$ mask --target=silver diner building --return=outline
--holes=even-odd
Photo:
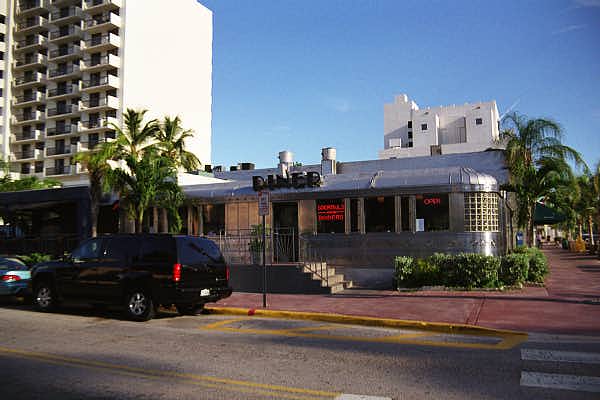
[[[509,180],[502,151],[494,150],[470,153],[350,162],[337,162],[335,148],[324,148],[321,164],[299,166],[293,161],[291,152],[281,152],[277,168],[253,169],[252,164],[242,164],[228,172],[213,171],[214,179],[206,184],[184,186],[184,191],[188,202],[184,224],[188,233],[206,235],[217,239],[231,263],[251,263],[251,242],[256,233],[256,225],[260,224],[256,180],[264,181],[265,190],[270,190],[270,212],[267,218],[270,239],[267,259],[275,263],[286,263],[321,258],[358,284],[372,286],[391,279],[394,257],[399,255],[426,256],[438,252],[450,253],[471,252],[493,255],[504,254],[512,244],[511,214],[507,194],[499,188]],[[309,174],[313,180],[319,178],[313,185],[296,184],[306,181]]]

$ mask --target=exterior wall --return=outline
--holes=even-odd
[[[4,39],[0,41],[0,50],[3,54],[3,58],[0,61],[0,71],[1,75],[0,82],[0,160],[7,161],[9,156],[9,115],[10,105],[9,100],[10,89],[9,80],[10,68],[7,67],[10,65],[10,48],[9,41],[11,34],[11,30],[8,26],[12,20],[10,17],[9,0],[0,0],[0,13],[4,18],[4,22],[0,22],[0,33],[4,35]]]
[[[390,158],[425,156],[431,155],[431,146],[441,146],[441,154],[475,152],[497,147],[497,141],[499,137],[499,130],[498,126],[499,116],[495,101],[480,103],[467,104],[460,106],[444,106],[421,109],[404,94],[395,97],[394,103],[384,105],[384,148],[379,153],[379,159]],[[427,124],[427,130],[422,130],[421,124]],[[478,117],[482,120],[480,125],[475,124]],[[408,121],[412,121],[412,128],[408,127]],[[412,139],[408,136],[412,132]]]
[[[212,53],[212,12],[194,0],[184,0],[172,1],[167,3],[163,0],[127,0],[124,14],[125,24],[124,46],[122,58],[125,60],[122,80],[123,94],[123,102],[126,108],[147,109],[151,112],[148,116],[154,118],[180,115],[184,128],[195,130],[194,138],[186,143],[189,150],[198,156],[202,163],[210,164],[211,155]]]
[[[234,202],[225,204],[225,227],[228,232],[246,231],[251,229],[253,225],[257,225],[262,223],[262,219],[258,214],[258,202]],[[266,223],[270,226],[270,214],[266,219]]]

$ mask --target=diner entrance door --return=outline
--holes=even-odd
[[[298,205],[294,202],[288,203],[273,203],[273,257],[275,263],[297,262],[298,258]]]

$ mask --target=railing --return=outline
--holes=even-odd
[[[50,70],[49,73],[49,77],[52,78],[59,76],[66,75],[74,73],[79,72],[79,67],[73,66],[75,65],[70,65],[70,66],[63,68],[59,68]]]
[[[33,150],[28,150],[20,152],[15,152],[14,154],[16,159],[19,160],[25,159],[34,158],[34,150],[32,149]]]
[[[89,129],[104,128],[108,127],[110,122],[112,122],[112,121],[105,118],[100,118],[100,119],[84,121],[81,121],[81,125],[85,128]]]
[[[32,112],[28,113],[18,113],[13,116],[15,117],[17,122],[21,122],[40,119],[41,115],[41,113],[37,112]]]
[[[50,128],[47,128],[46,133],[47,136],[53,136],[71,133],[71,132],[75,130],[73,129],[73,125],[67,125],[63,126],[58,126]]]
[[[38,73],[37,73],[30,76],[25,76],[17,77],[15,80],[16,85],[20,85],[30,83],[36,82],[40,82],[41,80],[42,75]]]
[[[110,12],[105,12],[107,13],[103,13],[100,17],[87,17],[84,23],[84,29],[88,29],[95,26],[107,23],[111,21],[111,15],[115,17],[119,17],[115,14]]]
[[[17,96],[16,99],[17,104],[22,103],[34,101],[42,101],[44,97],[42,93],[38,92],[34,92],[34,93],[27,95]]]
[[[78,46],[75,46],[71,45],[65,48],[61,48],[50,51],[49,56],[50,59],[67,56],[72,55],[73,55],[79,51],[79,50]]]
[[[29,140],[34,139],[35,135],[34,136],[34,132],[30,132],[26,133],[25,132],[20,134],[15,135],[15,139],[16,141]]]
[[[46,42],[46,38],[43,38],[45,37],[38,35],[36,35],[31,38],[25,39],[18,41],[17,42],[17,49],[19,49],[30,46],[37,45],[42,45]]]
[[[40,16],[36,16],[31,19],[31,20],[23,22],[17,24],[17,29],[18,31],[40,26],[41,26],[47,22],[47,19]]]
[[[46,148],[46,155],[49,156],[60,155],[67,154],[71,154],[71,150],[70,146],[64,146],[66,147],[52,148]]]
[[[71,173],[71,166],[64,166],[62,167],[50,167],[46,168],[46,176],[67,175]]]
[[[49,90],[48,93],[48,97],[53,97],[62,95],[71,94],[75,92],[75,87],[72,85],[70,85],[65,88],[61,88],[61,89],[58,88]]]
[[[44,57],[43,55],[39,54],[35,54],[34,56],[22,58],[18,58],[16,62],[16,67],[21,67],[26,66],[32,64],[41,64],[45,62]]]
[[[116,35],[108,33],[109,34],[104,34],[99,36],[95,36],[90,39],[85,40],[85,43],[88,48],[91,47],[111,43],[111,35],[117,37]]]
[[[39,253],[50,254],[56,257],[62,256],[66,252],[70,252],[76,248],[79,243],[79,236],[75,234],[67,234],[63,235],[57,235],[50,237],[0,237],[0,254],[24,254]]]
[[[20,1],[19,4],[19,11],[21,12],[28,11],[32,9],[43,7],[43,5],[42,0],[29,0],[25,1]]]
[[[81,15],[81,9],[78,7],[72,6],[65,9],[62,9],[58,11],[51,13],[51,21],[54,22],[61,19],[77,16]]]
[[[314,274],[320,279],[326,282],[327,286],[329,286],[329,270],[323,256],[319,254],[318,250],[312,246],[311,242],[305,237],[299,236],[299,260],[304,263],[304,267]]]
[[[110,76],[103,76],[101,77],[96,79],[84,80],[83,83],[82,87],[85,89],[100,86],[109,84],[109,80]]]
[[[47,115],[50,116],[54,116],[68,114],[79,112],[76,105],[70,105],[72,106],[67,106],[63,108],[52,108],[47,110]]]
[[[73,35],[81,33],[79,29],[74,27],[75,26],[70,26],[68,30],[64,31],[63,30],[59,30],[51,31],[50,34],[50,39],[52,40],[59,39],[59,38]]]
[[[109,106],[110,100],[109,102],[109,97],[105,96],[100,98],[95,99],[91,99],[83,101],[81,101],[81,105],[86,108],[90,108],[99,107]]]

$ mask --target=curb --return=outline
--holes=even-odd
[[[400,328],[431,331],[441,333],[461,334],[485,336],[517,337],[525,341],[528,336],[528,333],[522,332],[481,327],[472,325],[408,320],[391,319],[327,313],[274,310],[238,308],[234,307],[205,307],[205,310],[212,314],[246,316],[259,316],[273,318],[307,320],[336,323],[379,327],[396,328]]]

